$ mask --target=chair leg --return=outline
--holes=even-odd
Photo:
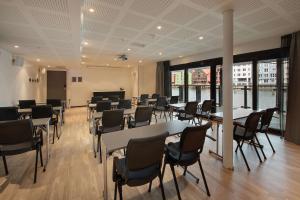
[[[54,144],[55,137],[56,129],[54,124],[53,131],[53,139],[52,144]]]
[[[42,168],[43,166],[43,160],[42,151],[42,147],[41,145],[39,149],[40,151],[40,162]]]
[[[267,158],[264,152],[263,148],[260,143],[256,135],[255,136],[256,140],[259,147],[262,153],[265,160],[267,159]]]
[[[167,123],[167,118],[165,110],[164,112],[164,116],[166,120]]]
[[[34,183],[36,183],[37,172],[38,158],[39,150],[37,147],[36,152],[36,158],[35,165],[34,178]]]
[[[200,159],[198,159],[198,162],[202,176],[205,186],[206,190],[208,196],[210,196],[210,192],[208,187],[205,175],[203,169]]]
[[[175,173],[174,166],[170,164],[170,166],[172,173],[175,185],[177,194],[178,195],[178,199],[181,200],[181,198],[179,190],[177,181]]]
[[[166,166],[166,162],[165,160],[163,167],[162,175],[162,179],[163,179],[165,171]]]
[[[259,159],[260,163],[262,163],[262,161],[256,146],[254,141],[253,140],[251,141],[253,145],[257,155]]]
[[[185,177],[187,170],[187,165],[184,169],[183,177],[184,175]]]
[[[265,132],[265,134],[270,145],[273,151],[274,154],[275,152],[275,150],[271,142],[267,132]]]
[[[114,200],[118,199],[117,198],[117,186],[118,188],[117,179],[115,182],[114,196]]]
[[[238,147],[239,146],[236,146],[235,153],[237,153]]]
[[[57,139],[59,139],[58,130],[58,124],[56,124],[56,135]]]
[[[99,151],[100,163],[102,163],[102,151],[100,139],[101,135],[99,137]]]
[[[119,199],[122,200],[123,199],[122,190],[122,185],[119,181],[117,185],[118,185],[119,197]]]
[[[152,181],[151,180],[149,184],[148,191],[150,194],[152,186]]]
[[[7,165],[6,158],[3,154],[2,157],[4,165],[5,170],[5,174],[8,175],[9,171],[8,173],[8,169]]]
[[[237,142],[238,147],[241,153],[245,163],[247,167],[248,171],[250,171],[250,168],[247,161],[242,149],[239,142]]]
[[[162,176],[161,172],[159,172],[159,176],[158,174],[159,178],[160,186],[163,200],[165,200],[166,199],[163,185]],[[151,182],[152,184],[152,181]]]

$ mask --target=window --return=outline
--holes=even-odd
[[[176,71],[172,71],[171,74],[171,95],[174,96],[179,96],[179,101],[183,102],[184,100],[184,70],[180,70]]]
[[[193,68],[188,70],[188,101],[203,101],[209,99],[210,99],[210,67],[203,67],[199,68]]]

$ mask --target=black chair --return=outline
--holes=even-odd
[[[149,94],[141,94],[138,105],[146,105],[147,103],[147,99],[149,98]]]
[[[18,120],[20,116],[18,112],[18,108],[16,107],[0,107],[0,121],[7,121],[14,120]]]
[[[169,103],[172,104],[177,104],[179,101],[179,96],[171,96],[170,101]]]
[[[127,146],[127,152],[125,158],[120,159],[115,156],[113,163],[113,180],[115,184],[114,200],[117,196],[117,190],[118,188],[120,200],[123,200],[122,187],[123,185],[127,185],[131,187],[140,186],[145,184],[150,183],[148,192],[151,192],[151,184],[153,180],[157,177],[159,178],[160,186],[163,200],[165,196],[162,179],[161,168],[162,161],[164,150],[165,140],[168,135],[167,131],[166,133],[154,137],[134,139],[130,139]]]
[[[62,100],[60,99],[47,99],[46,103],[48,104],[46,105],[51,105],[53,107],[62,107],[62,117],[63,119],[60,120],[64,121],[64,112],[65,112],[64,107],[62,103]],[[60,113],[58,112],[60,111],[53,111],[57,118],[58,118]]]
[[[132,104],[130,99],[121,99],[120,98],[119,103],[117,107],[119,109],[131,109],[132,108]]]
[[[190,120],[188,121],[192,120],[192,123],[193,121],[195,125],[196,124],[195,119],[194,120],[197,110],[198,106],[198,102],[194,101],[195,102],[187,102],[185,107],[184,110],[178,110],[178,120],[184,121],[185,120]]]
[[[50,118],[50,120],[49,124],[54,127],[53,136],[53,142],[52,142],[54,145],[55,134],[58,139],[59,139],[58,130],[58,118],[53,116],[54,114],[53,110],[51,105],[39,105],[41,106],[36,106],[32,107],[32,119],[46,118]],[[47,127],[43,127],[44,129]]]
[[[132,128],[144,126],[150,125],[152,117],[152,113],[153,109],[152,107],[140,106],[136,109],[135,113],[135,117],[133,119],[130,115],[128,122],[128,128]]]
[[[252,112],[247,118],[245,124],[243,124],[237,121],[234,121],[233,139],[237,142],[237,149],[235,150],[239,149],[241,153],[247,167],[248,171],[250,171],[250,168],[247,161],[242,149],[242,145],[245,141],[249,141],[251,145],[252,143],[253,145],[260,162],[262,162],[261,158],[257,149],[257,145],[263,153],[263,151],[262,147],[257,139],[257,138],[256,134],[259,121],[262,113],[260,112]],[[256,139],[258,143],[258,145],[255,144],[254,139]]]
[[[197,179],[197,184],[200,180],[192,174],[186,169],[197,162],[198,162],[206,190],[208,196],[210,196],[209,188],[208,187],[200,159],[200,155],[202,152],[205,140],[207,130],[211,127],[211,121],[206,124],[201,126],[189,127],[185,128],[181,135],[179,142],[175,143],[168,143],[166,148],[164,164],[163,169],[162,176],[164,176],[165,169],[167,164],[169,164],[171,169],[176,189],[179,200],[181,198],[176,178],[174,167],[178,165],[184,167],[184,176],[187,172]]]
[[[118,102],[120,100],[119,96],[115,95],[113,96],[109,96],[109,98],[107,98],[113,102]]]
[[[162,115],[163,112],[163,115],[167,122],[167,119],[166,112],[168,112],[168,106],[167,108],[168,104],[167,97],[165,96],[161,96],[163,97],[159,97],[157,100],[157,102],[153,110],[155,117],[156,115],[156,111],[159,111],[160,113],[160,119]]]
[[[34,100],[19,100],[19,108],[23,109],[30,108],[33,106],[36,106],[36,101]]]
[[[109,133],[107,132],[112,132],[122,130],[124,129],[124,122],[125,120],[123,116],[124,114],[124,110],[122,109],[118,110],[105,110],[103,111],[102,120],[102,125],[99,125],[99,122],[97,122],[97,128],[98,126],[96,133],[98,136],[97,147],[97,151],[99,151],[100,159],[100,163],[102,163],[102,157],[101,142],[100,142],[102,134]],[[95,158],[96,156],[96,151],[95,153]]]
[[[272,144],[268,135],[270,123],[271,123],[274,112],[278,110],[278,108],[269,108],[262,112],[262,114],[261,119],[259,123],[257,132],[260,132],[265,134],[270,145],[273,151],[274,154],[275,152],[275,150]]]
[[[111,101],[109,100],[104,100],[102,101],[98,101],[96,107],[96,112],[102,112],[106,110],[111,110],[112,106],[111,105]]]
[[[198,122],[201,126],[202,123],[203,118],[204,119],[208,120],[210,119],[210,115],[212,110],[213,102],[213,100],[204,100],[202,106],[201,106],[199,111],[196,112],[196,116],[198,120]]]
[[[154,99],[158,99],[160,96],[161,95],[157,93],[153,93],[155,94],[152,94],[151,98]]]
[[[93,96],[91,99],[91,103],[94,104],[95,104],[99,101],[102,101],[103,100],[102,96]]]
[[[42,151],[41,147],[43,143],[42,138],[42,134],[41,130],[34,138],[33,133],[33,127],[32,122],[29,118],[24,120],[20,120],[0,122],[0,156],[2,156],[3,161],[5,170],[5,174],[8,175],[8,169],[6,160],[6,156],[21,154],[30,151],[35,150],[36,152],[35,168],[34,175],[34,183],[36,183],[37,171],[38,157],[40,152],[40,158],[41,166],[43,166]]]

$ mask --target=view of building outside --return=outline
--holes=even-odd
[[[184,101],[184,70],[179,70],[177,71],[172,71],[171,74],[171,80],[172,96],[179,96],[179,101]]]
[[[188,69],[188,87],[189,97],[189,101],[196,101],[196,100],[200,102],[205,100],[210,99],[210,67],[204,67],[200,68]]]

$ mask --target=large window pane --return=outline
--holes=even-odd
[[[252,62],[245,62],[241,63],[235,63],[233,66],[233,108],[243,107],[250,108],[252,107]],[[246,95],[246,100],[245,98]]]
[[[277,71],[277,67],[276,60],[264,60],[258,62],[258,106],[260,109],[264,109],[274,107],[276,107],[276,93],[277,87],[276,83]]]
[[[221,75],[222,77],[221,69],[222,71],[222,66],[218,65],[216,68],[216,105],[217,107],[221,107],[222,105],[222,90],[221,85],[222,87],[221,79],[222,81]]]
[[[188,95],[189,101],[202,101],[210,99],[210,67],[200,67],[202,68],[197,68],[189,69],[188,72]]]
[[[179,101],[182,102],[184,101],[184,70],[179,70],[177,71],[171,71],[171,88],[172,86],[171,95],[174,96],[179,96]]]

